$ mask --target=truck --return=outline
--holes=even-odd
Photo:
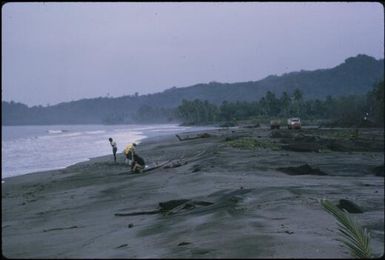
[[[274,128],[279,129],[280,129],[281,121],[282,120],[271,120],[270,123],[270,129],[276,129]]]
[[[288,129],[301,129],[301,123],[300,118],[296,117],[292,118],[289,118],[287,122],[288,124]]]

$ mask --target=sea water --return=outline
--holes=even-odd
[[[136,125],[61,125],[39,126],[2,126],[2,179],[9,177],[40,171],[50,170],[64,168],[78,162],[85,161],[90,158],[110,154],[112,155],[112,149],[108,140],[111,136],[117,143],[118,147],[118,153],[122,152],[125,146],[129,143],[135,142],[138,143],[145,138],[173,134],[193,130],[196,128],[180,126],[173,124],[149,125]]]

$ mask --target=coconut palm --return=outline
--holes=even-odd
[[[346,245],[351,251],[352,257],[363,258],[372,258],[373,256],[371,249],[369,245],[370,237],[370,233],[355,222],[353,218],[350,216],[346,210],[341,210],[331,202],[325,199],[321,199],[321,204],[325,210],[331,214],[337,219],[338,223],[338,229],[344,239],[337,239]]]

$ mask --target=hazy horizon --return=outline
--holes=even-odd
[[[80,97],[76,99],[61,101],[57,103],[53,104],[49,104],[49,106],[53,106],[58,104],[63,103],[74,101],[79,101],[79,100],[96,98],[101,97],[106,98],[104,97],[115,98],[134,94],[136,93],[129,93],[131,94],[127,94],[119,96],[112,96],[108,95],[95,97]],[[264,76],[260,79],[252,80],[250,81],[257,81],[262,80],[272,75],[279,76],[281,76],[288,73],[304,71],[312,71],[312,70],[300,69],[300,70],[288,72],[284,72],[280,74],[271,74]],[[211,83],[209,82],[197,82],[187,86],[180,86],[176,88],[183,88],[193,86],[199,84],[204,84]],[[25,103],[16,101],[14,100],[2,100],[8,102],[13,101],[17,103],[22,103],[28,105],[28,107],[38,106],[40,105],[45,106],[47,105],[41,104],[29,105]],[[164,92],[162,91],[166,90],[170,88],[166,88],[161,90],[157,91],[151,93],[139,94],[139,96],[149,94],[154,94]],[[334,66],[329,68],[321,68],[315,69],[313,70],[323,69],[331,69],[343,63],[347,58],[352,58],[348,57],[342,61]],[[226,83],[234,83],[245,82],[243,81],[233,82],[229,82],[211,81],[211,82]],[[358,55],[362,55],[360,52],[360,54],[351,57],[356,57]],[[384,59],[385,58],[380,58],[380,59]],[[365,55],[367,54],[362,54]]]
[[[384,59],[384,7],[378,3],[232,3],[209,2],[203,3],[99,3],[8,3],[3,5],[2,14],[3,39],[2,44],[2,100],[20,102],[29,106],[54,104],[87,98],[106,97],[119,97],[136,93],[140,95],[161,92],[174,86],[179,88],[213,81],[229,83],[261,80],[270,75],[279,75],[296,71],[332,68],[342,63],[348,58],[363,54],[379,59]]]

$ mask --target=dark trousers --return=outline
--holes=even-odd
[[[117,148],[114,147],[113,149],[114,161],[115,162],[116,162],[116,158]]]

